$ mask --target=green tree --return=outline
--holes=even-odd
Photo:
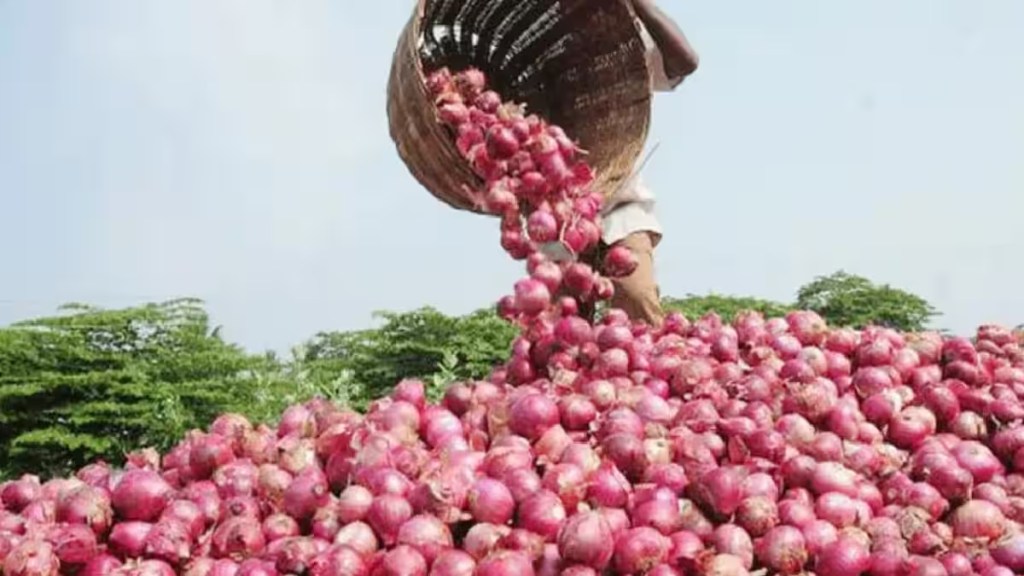
[[[283,387],[273,358],[249,355],[236,346],[224,342],[212,327],[200,301],[184,299],[118,310],[107,310],[81,305],[65,306],[60,315],[22,322],[0,330],[0,460],[8,473],[31,471],[45,475],[62,474],[98,458],[118,463],[127,451],[149,446],[163,450],[180,439],[188,429],[205,426],[224,411],[267,412],[277,408],[279,393],[265,389],[269,386]]]
[[[313,382],[313,388],[324,391],[328,395],[343,396],[356,407],[361,407],[369,400],[385,394],[402,378],[425,378],[432,387],[432,395],[436,397],[448,382],[485,377],[498,364],[506,360],[515,331],[514,327],[501,319],[491,310],[483,310],[461,317],[447,316],[429,306],[405,313],[379,312],[375,316],[383,321],[381,327],[353,332],[330,332],[318,334],[297,353],[303,380]]]
[[[676,311],[681,313],[692,320],[703,316],[710,312],[716,312],[727,322],[731,322],[737,313],[744,311],[757,311],[768,317],[782,316],[794,308],[790,305],[773,301],[749,297],[742,297],[713,294],[701,296],[691,294],[679,299],[668,297],[662,299],[662,305],[666,312]]]
[[[863,277],[840,270],[832,275],[819,277],[799,289],[797,298],[796,307],[815,311],[821,315],[832,325],[859,328],[869,325],[886,326],[905,331],[923,331],[932,319],[940,313],[921,297],[885,284],[878,285]]]

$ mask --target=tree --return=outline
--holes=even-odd
[[[931,319],[939,316],[939,312],[921,297],[885,284],[877,285],[865,278],[841,270],[831,275],[819,277],[799,289],[797,297],[796,307],[815,311],[833,325],[860,328],[870,325],[886,326],[904,331],[920,331],[925,329]]]
[[[791,305],[778,302],[750,297],[742,297],[712,294],[701,296],[690,294],[681,299],[665,298],[661,301],[665,312],[677,311],[681,313],[691,320],[699,318],[710,312],[715,312],[721,316],[724,321],[731,322],[737,313],[744,311],[757,311],[768,317],[782,316],[793,309]]]
[[[0,330],[0,459],[8,473],[31,471],[45,475],[64,474],[96,458],[118,463],[128,451],[150,446],[163,450],[181,438],[188,429],[207,425],[217,414],[227,411],[253,412],[265,408],[258,399],[279,397],[279,393],[260,389],[275,381],[263,375],[277,372],[270,358],[248,355],[238,347],[222,341],[210,327],[209,319],[199,300],[186,299],[119,310],[107,310],[81,305],[64,306],[61,315],[22,322]]]
[[[460,317],[447,316],[432,308],[427,307],[405,313],[379,312],[374,315],[385,322],[379,328],[350,332],[331,332],[319,334],[297,352],[303,379],[314,382],[313,386],[329,395],[341,395],[358,408],[369,400],[385,394],[402,378],[424,378],[432,385],[432,393],[436,397],[448,382],[486,377],[494,367],[507,359],[515,328],[488,309]]]

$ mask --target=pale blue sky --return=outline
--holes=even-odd
[[[375,309],[404,310],[428,304],[456,314],[487,305],[509,290],[522,269],[501,253],[494,221],[448,209],[416,184],[400,161],[386,132],[384,89],[395,41],[411,10],[412,1],[284,0],[0,0],[0,324],[47,313],[69,300],[116,306],[192,294],[205,299],[230,338],[254,349],[288,347],[318,330],[366,327]],[[657,97],[651,142],[662,143],[645,174],[660,197],[667,234],[659,251],[659,275],[666,294],[713,291],[787,299],[811,277],[842,268],[918,292],[946,313],[940,325],[964,332],[982,321],[1024,322],[1024,233],[1024,3],[1020,0],[701,0],[667,0],[664,7],[681,23],[702,56],[702,69],[676,93]]]

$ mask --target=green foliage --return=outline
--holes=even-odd
[[[841,270],[831,275],[819,277],[799,289],[796,307],[804,309],[813,310],[820,314],[832,325],[859,328],[869,325],[886,326],[905,331],[920,331],[926,329],[929,321],[940,314],[928,302],[918,296],[885,284],[878,285],[865,278]]]
[[[430,386],[429,391],[434,398],[438,397],[446,385],[454,381],[481,378],[506,359],[515,331],[514,327],[500,319],[491,310],[482,310],[463,317],[447,316],[432,308],[428,307],[405,313],[380,312],[375,315],[384,322],[379,328],[352,332],[332,332],[319,334],[308,343],[297,356],[306,379],[314,383],[315,388],[345,394],[345,388],[350,388],[346,398],[356,407],[363,407],[367,401],[385,394],[402,378],[423,378]]]
[[[27,321],[0,330],[0,460],[9,473],[31,471],[46,475],[64,473],[98,457],[116,463],[127,452],[148,445],[164,450],[198,424],[210,422],[218,413],[262,407],[251,400],[267,381],[260,374],[276,371],[265,358],[249,356],[238,347],[224,342],[211,331],[207,314],[197,300],[180,300],[120,310],[105,310],[79,305],[66,306],[60,316]]]
[[[702,317],[710,312],[716,312],[727,322],[731,322],[737,313],[745,311],[757,311],[768,317],[782,316],[793,309],[792,305],[750,297],[741,297],[713,294],[701,296],[691,294],[682,299],[670,298],[663,298],[662,305],[666,312],[676,311],[681,313],[691,320]]]

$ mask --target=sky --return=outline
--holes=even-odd
[[[408,310],[428,304],[453,314],[491,305],[524,273],[499,248],[496,221],[447,208],[416,183],[400,160],[387,132],[385,89],[392,53],[414,3],[337,0],[0,0],[0,325],[50,313],[70,301],[117,307],[184,296],[202,297],[227,338],[254,350],[286,349],[319,331],[369,327],[374,310]],[[657,194],[665,233],[656,258],[663,294],[719,293],[788,300],[811,278],[842,269],[918,293],[945,313],[935,325],[966,334],[982,322],[1024,323],[1024,233],[1024,3],[1019,0],[774,0],[663,0],[701,55],[701,68],[674,93],[657,95],[649,144],[661,144],[643,174]]]

